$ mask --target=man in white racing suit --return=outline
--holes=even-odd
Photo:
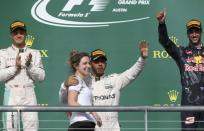
[[[37,105],[36,95],[34,89],[34,83],[44,80],[45,74],[41,60],[41,56],[38,50],[31,49],[25,46],[25,39],[27,34],[26,29],[25,23],[20,21],[14,21],[10,26],[10,34],[12,45],[5,49],[0,49],[0,81],[4,82],[5,84],[4,100],[3,104],[8,106],[15,105],[24,106],[22,105],[31,106]],[[21,116],[23,124],[23,131],[38,131],[38,116],[37,112],[21,112]],[[7,131],[17,131],[19,126],[17,122],[17,112],[7,112],[2,115],[4,128]]]
[[[120,98],[120,94],[121,90],[125,87],[137,77],[143,69],[145,62],[146,57],[147,59],[148,53],[148,45],[146,41],[141,41],[140,44],[140,48],[141,56],[133,66],[127,70],[120,74],[116,74],[116,73],[109,75],[104,75],[104,70],[105,72],[107,58],[105,52],[99,49],[95,50],[91,52],[91,60],[92,72],[91,76],[92,78],[92,82],[91,84],[94,103],[94,106],[118,106],[119,104]],[[97,112],[98,114],[101,118],[102,122],[102,126],[100,127],[96,127],[95,131],[120,131],[120,126],[118,120],[118,112]],[[61,95],[67,98],[65,92],[66,92],[64,87],[69,87],[69,86],[77,83],[77,82],[73,77],[69,77],[64,83],[64,85],[60,90],[60,95]],[[60,97],[61,101],[65,101]]]

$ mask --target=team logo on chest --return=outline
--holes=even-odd
[[[105,89],[112,89],[113,87],[113,86],[109,84],[110,85],[106,84],[108,85],[105,85]]]
[[[187,62],[184,66],[185,71],[204,71],[204,65],[203,67],[204,61],[204,59],[201,55],[197,55],[197,56],[187,58],[186,61]]]

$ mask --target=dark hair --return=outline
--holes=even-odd
[[[70,52],[69,63],[73,72],[75,72],[76,71],[75,66],[78,66],[82,58],[86,56],[89,57],[90,57],[88,53],[84,52],[79,52],[76,50],[74,50]]]

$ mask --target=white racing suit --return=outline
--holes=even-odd
[[[117,106],[119,105],[120,97],[120,92],[122,88],[126,86],[136,78],[144,68],[145,61],[144,59],[140,57],[134,65],[130,68],[124,72],[120,74],[113,74],[105,76],[105,75],[100,78],[101,79],[96,81],[94,77],[92,77],[92,81],[91,85],[92,91],[93,96],[94,106]],[[101,118],[102,120],[102,127],[96,127],[95,131],[120,131],[120,126],[118,120],[118,112],[97,112]],[[67,91],[65,87],[61,86],[59,93],[60,97],[60,101],[64,104],[66,103],[67,95]]]
[[[92,85],[93,91],[92,89],[94,104],[94,106],[117,106],[119,105],[120,97],[120,92],[122,88],[126,86],[131,82],[139,75],[143,68],[145,63],[145,60],[140,57],[138,60],[131,68],[120,74],[113,74],[106,76],[102,76],[99,81],[95,81],[94,77],[92,80]],[[120,131],[120,126],[118,120],[118,112],[98,112],[98,113],[102,120],[102,127],[96,127],[96,131]]]
[[[32,49],[25,47],[21,53],[19,54],[21,57],[21,68],[19,72],[17,72],[16,61],[16,57],[19,51],[20,50],[13,45],[5,49],[1,49],[0,52],[0,81],[3,81],[5,84],[4,103],[5,106],[13,105],[17,105],[21,106],[25,105],[28,106],[32,106],[37,105],[36,94],[35,96],[34,86],[34,82],[38,82],[44,80],[45,74],[42,63],[41,58],[40,52],[37,50]],[[39,123],[38,122],[38,116],[37,112],[22,112],[21,115],[23,126],[24,131],[37,131]],[[17,118],[17,112],[6,112],[1,116],[3,117],[3,121],[4,129],[7,131],[17,131],[18,127]],[[32,60],[31,63],[29,67],[26,67],[25,64],[27,57],[31,52],[32,56]]]

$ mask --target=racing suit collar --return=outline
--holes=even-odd
[[[197,47],[190,43],[189,44],[189,48],[196,49],[200,49],[204,46],[203,45],[201,42],[200,47]]]
[[[13,43],[11,47],[12,47],[12,48],[15,52],[19,52],[19,48],[17,48]],[[25,52],[27,48],[26,45],[24,48],[20,48],[24,50],[22,51]]]
[[[105,75],[99,76],[101,77],[96,77],[92,74],[90,75],[92,79],[92,80],[97,81],[102,80],[100,79],[105,77]]]

